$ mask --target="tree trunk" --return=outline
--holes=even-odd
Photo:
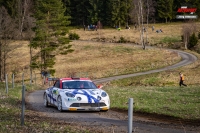
[[[0,82],[2,79],[2,43],[0,41]]]
[[[7,38],[5,38],[5,42],[4,46],[3,50],[4,48],[3,55],[3,79],[5,79],[5,76],[7,72],[6,71],[6,63],[7,55],[6,46],[7,42]]]
[[[184,40],[185,48],[187,50],[188,41],[188,37],[186,33],[185,38],[185,42]]]
[[[145,29],[143,22],[143,5],[141,0],[139,1],[140,5],[139,3],[140,8],[139,6],[140,10],[141,22],[142,27],[141,28],[141,38],[142,48],[145,49],[144,36],[144,27]]]
[[[32,54],[33,56],[32,51],[32,47],[30,45],[30,66],[32,64]],[[32,68],[30,67],[30,83],[32,84],[33,79],[31,78],[33,77],[32,74]]]
[[[147,1],[147,22],[146,35],[146,44],[148,44],[148,26],[149,14],[149,4],[148,0]]]

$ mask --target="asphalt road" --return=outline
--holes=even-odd
[[[154,73],[155,73],[159,72],[173,69],[178,68],[183,66],[188,65],[196,61],[197,59],[197,57],[192,54],[182,51],[177,50],[173,50],[169,49],[169,51],[176,52],[182,57],[182,60],[179,62],[171,66],[168,66],[160,69],[152,70],[144,72],[134,73],[135,74],[121,75],[112,77],[104,78],[93,80],[95,83],[101,83],[110,81],[115,80],[126,78],[138,76],[143,75]]]
[[[43,104],[43,94],[44,90],[40,90],[31,93],[27,95],[26,101],[28,105],[30,105],[31,109],[40,112],[49,117],[55,118],[69,122],[74,123],[80,123],[82,127],[83,126],[86,126],[94,128],[103,133],[127,133],[128,131],[128,111],[127,113],[110,110],[107,112],[61,112],[57,111],[57,109],[53,107],[46,108]],[[133,132],[140,133],[199,133],[200,129],[200,127],[198,126],[186,125],[174,123],[173,121],[168,121],[167,119],[162,121],[156,122],[152,121],[149,119],[142,118],[133,114],[133,124],[132,126]],[[119,79],[154,73],[168,70],[173,69],[187,65],[192,63],[196,61],[197,57],[189,53],[183,52],[184,51],[170,50],[173,51],[178,52],[178,53],[182,58],[182,59],[179,63],[163,68],[155,70],[148,71],[125,75],[116,76],[94,80],[95,83],[101,83]]]

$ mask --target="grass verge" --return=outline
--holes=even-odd
[[[117,86],[113,87],[109,86],[104,89],[109,93],[109,94],[111,101],[111,108],[125,109],[126,110],[128,109],[128,105],[127,103],[129,98],[133,98],[134,100],[134,111],[137,112],[144,112],[152,114],[160,114],[168,116],[170,116],[178,118],[196,120],[200,119],[200,92],[199,87],[193,86],[195,87],[154,87],[156,86],[148,87],[144,87],[146,86],[140,87],[131,86],[127,87],[121,87]]]
[[[78,129],[79,126],[70,123],[57,120],[56,121],[51,118],[46,117],[37,112],[25,109],[25,122],[23,127],[21,124],[21,98],[22,86],[18,86],[12,89],[9,89],[8,94],[5,93],[5,85],[1,83],[0,84],[0,133],[11,133],[34,132],[49,132],[47,133],[53,132],[60,133],[58,132],[77,133],[89,133],[90,131],[84,128]],[[26,87],[26,91],[32,91],[34,87],[34,89],[41,89],[41,88],[34,86],[35,87],[27,86]]]

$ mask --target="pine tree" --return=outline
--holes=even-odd
[[[70,24],[75,25],[81,25],[81,26],[89,24],[88,20],[89,10],[88,12],[89,8],[89,1],[87,0],[70,0],[70,6],[71,12],[70,16],[72,17],[71,21],[72,23]]]
[[[198,43],[198,39],[195,34],[194,32],[189,38],[189,43],[187,44],[189,44],[188,48],[190,49],[194,48],[197,44]]]
[[[66,54],[73,51],[71,48],[71,45],[66,45],[69,43],[69,39],[66,36],[67,31],[68,31],[66,26],[69,24],[69,20],[68,22],[69,17],[68,16],[64,16],[65,10],[65,9],[61,0],[37,0],[36,3],[36,11],[34,16],[36,20],[35,35],[30,45],[30,47],[32,47],[36,49],[39,48],[39,52],[32,58],[32,62],[31,67],[34,68],[38,68],[42,71],[47,71],[53,75],[55,73],[55,69],[53,69],[53,67],[55,63],[55,55],[58,54]]]
[[[98,5],[98,21],[99,21],[104,25],[111,25],[111,23],[112,23],[110,19],[111,17],[111,13],[110,9],[111,9],[109,6],[110,0],[99,0]]]
[[[127,20],[127,11],[129,6],[127,6],[128,2],[127,4],[127,0],[115,0],[111,2],[112,8],[112,15],[111,19],[114,25],[119,26],[117,27],[121,27],[122,23],[123,24],[125,25]]]
[[[70,0],[62,0],[63,3],[66,8],[65,12],[65,16],[70,16],[71,12],[71,8],[70,7],[71,3]]]
[[[100,0],[89,0],[90,7],[89,10],[89,20],[91,23],[92,24],[96,24],[98,22],[99,14],[100,14],[99,11],[99,6],[100,8],[99,4]]]
[[[168,18],[169,19],[171,20],[173,16],[173,1],[175,0],[158,0],[157,3],[157,7],[158,15],[160,18],[164,18],[166,23],[168,22]]]

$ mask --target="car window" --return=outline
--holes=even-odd
[[[54,85],[54,87],[60,88],[60,81],[58,79]]]
[[[66,81],[62,83],[63,89],[97,89],[97,87],[93,82],[87,81]]]

